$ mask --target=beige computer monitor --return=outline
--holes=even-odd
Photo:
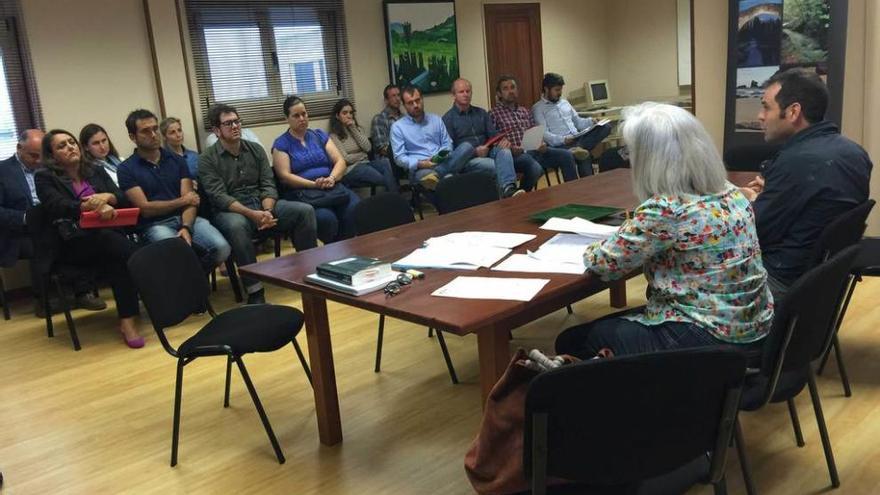
[[[585,91],[587,100],[587,104],[591,107],[606,106],[610,104],[611,98],[607,80],[593,80],[595,81],[590,81],[585,84]]]

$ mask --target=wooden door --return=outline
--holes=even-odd
[[[540,3],[518,3],[516,4],[484,4],[484,13],[487,44],[487,56],[489,79],[490,106],[495,106],[495,85],[499,76],[505,74],[513,75],[518,83],[520,104],[528,108],[540,98],[543,69],[540,12]]]

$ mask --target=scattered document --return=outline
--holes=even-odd
[[[433,296],[473,299],[493,299],[523,301],[530,301],[548,283],[550,279],[476,277],[459,276],[444,286],[433,292]]]
[[[595,240],[602,240],[606,239],[619,230],[619,226],[612,226],[604,225],[592,222],[579,217],[568,219],[552,217],[540,227],[541,229],[562,232],[570,232],[593,238]]]
[[[449,243],[469,246],[496,247],[512,249],[534,239],[537,235],[531,234],[474,231],[472,232],[458,232],[452,233],[439,237],[431,238],[425,241],[425,245],[431,246],[440,243]]]
[[[524,151],[528,151],[537,150],[541,145],[543,141],[544,131],[544,126],[539,125],[526,130],[523,135],[521,146]]]
[[[567,137],[577,138],[582,136],[590,132],[596,128],[596,127],[605,125],[611,122],[610,119],[603,119],[597,122],[592,125],[576,133]]]
[[[448,243],[436,242],[422,248],[417,249],[410,254],[391,264],[393,269],[404,270],[412,268],[438,268],[475,270],[481,267],[489,267],[508,255],[512,250],[507,248],[471,246],[466,248]]]
[[[579,263],[572,263],[543,259],[527,254],[513,254],[499,264],[492,268],[493,271],[523,272],[532,273],[557,273],[581,275],[585,272],[586,268],[582,261]]]
[[[583,268],[583,255],[587,246],[599,241],[590,237],[574,234],[557,234],[546,242],[535,252],[527,252],[528,255],[537,259],[551,262],[575,264]]]

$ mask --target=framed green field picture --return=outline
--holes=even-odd
[[[449,91],[452,83],[459,75],[456,19],[454,1],[429,1],[384,0],[383,4],[389,63],[390,81],[400,86],[412,85],[421,89],[422,93],[431,93]]]

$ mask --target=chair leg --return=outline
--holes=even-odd
[[[726,476],[722,476],[720,480],[713,484],[714,495],[727,495],[727,487]]]
[[[273,239],[274,241],[274,254],[275,258],[277,258],[281,256],[282,235],[280,234],[276,234]]]
[[[857,283],[862,279],[857,275],[851,278],[848,285],[847,294],[841,307],[835,322],[835,327],[834,344],[837,345],[836,338],[846,313],[849,304]],[[818,368],[817,375],[821,375],[823,373],[829,357],[831,350],[829,347],[825,352]],[[836,355],[839,359],[839,353],[837,348],[835,348]],[[848,381],[845,385],[845,388],[848,388]]]
[[[49,301],[48,288],[45,277],[41,277],[40,284],[41,284],[39,298],[44,310],[47,333],[48,338],[54,338],[54,327],[52,319],[52,314]]]
[[[182,397],[183,369],[185,363],[183,359],[179,357],[177,367],[173,416],[172,446],[171,459],[171,467],[177,466],[178,458],[178,450],[180,423],[180,417]]]
[[[550,175],[549,174],[549,169],[545,169],[545,178],[547,185],[547,187],[551,187]]]
[[[66,300],[60,280],[58,276],[53,276],[52,278],[61,304],[63,306],[65,318],[75,352],[81,350],[81,346],[79,340],[74,321],[70,312],[70,308]]]
[[[826,460],[832,485],[835,489],[840,486],[840,482],[834,458],[826,425],[812,368],[809,369],[808,380],[809,390],[823,447]]]
[[[797,446],[802,447],[805,445],[794,400],[788,398],[787,403],[794,432]]]
[[[240,303],[244,301],[243,300],[242,289],[234,262],[230,258],[225,262],[227,270],[227,275],[229,279],[234,295],[236,303]]]
[[[832,341],[833,346],[838,367],[839,373],[844,390],[845,397],[850,397],[852,394],[851,388],[846,369],[842,356],[842,352],[840,348],[840,343],[837,334],[835,334]]]
[[[428,329],[428,338],[432,338],[433,336],[433,329],[434,328],[430,327]]]
[[[442,334],[442,331],[438,329],[436,333],[442,352],[451,380],[453,384],[458,384],[459,382],[446,345],[445,340]]]
[[[745,446],[740,423],[737,417],[735,424],[735,443],[746,489],[747,495],[756,495],[757,493],[752,477],[751,470],[745,451]]]
[[[285,458],[270,424],[257,393],[244,364],[240,356],[236,356],[234,359],[251,396],[253,401],[276,455],[278,461],[281,465],[285,463]]]
[[[216,268],[211,271],[210,276],[210,280],[212,291],[212,292],[216,292],[217,290],[217,283]]]
[[[2,305],[2,308],[4,320],[10,320],[11,317],[6,295],[5,287],[2,275],[0,275],[0,305]]]
[[[559,168],[558,167],[554,169],[557,182],[557,184],[562,184],[562,180],[560,174]]]
[[[567,305],[567,307],[566,308],[569,315],[573,314],[573,310],[571,305]]]
[[[227,356],[226,372],[224,394],[224,400],[223,407],[228,409],[229,405],[230,392],[231,378],[231,367],[233,359],[231,355]]]
[[[312,375],[309,366],[301,349],[295,337],[292,339],[292,343],[300,362],[303,369],[311,386],[313,387]]]
[[[378,329],[377,344],[375,361],[374,372],[379,373],[380,372],[382,352],[384,331],[385,315],[381,314],[379,316]]]

